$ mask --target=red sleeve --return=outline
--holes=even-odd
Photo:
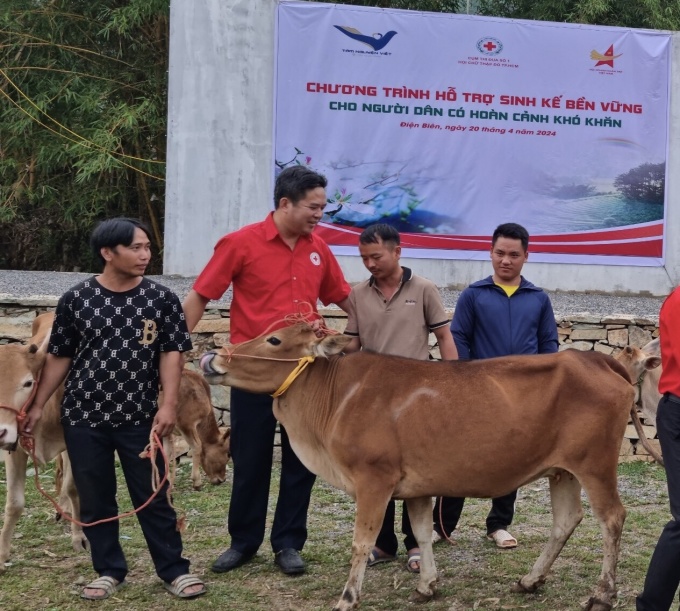
[[[213,255],[194,283],[193,289],[202,296],[211,300],[220,299],[226,291],[234,278],[241,270],[246,249],[245,244],[237,244],[237,237],[233,234],[228,234],[220,239],[216,244]]]
[[[332,303],[336,304],[347,298],[351,292],[351,288],[345,279],[342,271],[335,257],[328,247],[325,242],[321,241],[323,245],[325,266],[325,271],[320,288],[319,294],[319,298],[324,305]]]

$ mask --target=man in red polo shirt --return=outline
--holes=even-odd
[[[668,611],[677,599],[676,595],[680,584],[680,288],[676,288],[664,302],[660,310],[659,323],[662,371],[658,387],[659,392],[662,396],[657,409],[656,425],[666,471],[669,501],[672,518],[664,527],[650,561],[643,590],[636,599],[636,611]]]
[[[210,300],[220,298],[233,283],[233,297],[230,311],[232,344],[253,339],[268,330],[285,326],[284,317],[304,310],[302,304],[309,304],[315,313],[318,299],[325,304],[334,303],[346,311],[350,289],[335,258],[324,241],[312,234],[316,224],[321,220],[326,203],[326,178],[302,165],[283,169],[275,181],[274,210],[263,222],[252,224],[225,236],[217,243],[213,256],[194,284],[183,305],[189,332],[194,329]],[[212,565],[213,572],[227,572],[244,564],[254,556],[264,539],[276,421],[273,415],[271,397],[231,388],[231,449],[234,467],[232,494],[228,518],[231,545]],[[305,566],[300,554],[307,537],[307,512],[315,476],[304,467],[292,450],[286,432],[281,428],[282,461],[279,493],[271,535],[274,560],[284,574],[303,574]]]

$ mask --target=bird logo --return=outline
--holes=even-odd
[[[370,47],[375,51],[379,51],[385,47],[397,33],[396,31],[390,31],[385,34],[375,33],[371,36],[363,34],[355,28],[347,26],[341,26],[335,25],[334,27],[347,36]]]
[[[595,67],[602,65],[608,65],[612,68],[614,68],[614,60],[621,56],[623,54],[614,55],[614,49],[612,44],[603,55],[595,50],[591,50],[590,57],[591,59],[597,61]]]

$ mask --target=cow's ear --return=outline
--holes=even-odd
[[[661,356],[660,347],[660,342],[659,338],[655,338],[647,344],[641,348],[642,352],[648,355],[659,357]]]
[[[341,353],[347,344],[352,341],[352,337],[345,335],[340,334],[336,335],[330,335],[322,339],[316,343],[313,349],[315,355],[325,357]]]
[[[648,356],[644,361],[644,366],[646,370],[651,370],[656,368],[661,365],[661,358],[658,356]]]

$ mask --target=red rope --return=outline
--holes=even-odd
[[[35,476],[34,477],[36,487],[41,494],[50,502],[58,513],[66,520],[82,527],[88,527],[114,521],[134,515],[144,509],[156,498],[162,487],[168,480],[168,459],[157,434],[152,430],[150,443],[140,455],[140,458],[150,458],[152,461],[152,479],[158,475],[157,466],[155,462],[155,450],[151,448],[159,448],[163,457],[166,468],[162,479],[157,486],[155,480],[152,485],[153,489],[153,493],[145,503],[133,510],[114,516],[87,523],[82,522],[69,515],[42,487],[39,482],[37,462],[33,447],[29,452],[33,460]],[[177,520],[177,530],[181,532],[184,527],[184,517]],[[168,497],[170,494],[171,486],[168,487]],[[26,448],[22,440],[22,447]]]
[[[70,516],[42,487],[39,480],[38,463],[35,453],[35,441],[32,435],[22,432],[19,436],[19,443],[31,457],[34,465],[34,479],[37,490],[52,504],[55,509],[64,519],[82,527],[93,526],[131,516],[143,510],[152,502],[168,479],[168,474],[170,470],[170,462],[165,452],[161,440],[152,428],[149,443],[140,455],[140,458],[149,458],[152,462],[152,487],[153,493],[145,503],[133,510],[125,513],[89,523],[84,523]],[[17,431],[21,430],[19,425],[27,418],[27,409],[34,399],[40,380],[40,373],[36,379],[29,397],[18,412],[10,406],[0,405],[0,409],[8,410],[16,414]],[[165,468],[163,477],[158,482],[160,474],[156,462],[156,453],[158,448],[163,456]],[[181,515],[177,520],[177,530],[181,532],[185,529],[185,516]],[[172,477],[167,492],[167,496],[170,506],[174,508],[171,499],[171,494],[174,482],[174,477]]]
[[[307,324],[314,329],[314,323],[318,323],[315,329],[315,333],[320,337],[326,337],[332,335],[337,335],[341,333],[326,326],[325,319],[319,313],[315,311],[311,304],[307,302],[303,302],[297,305],[299,312],[287,315],[282,319],[273,322],[266,328],[264,332],[248,341],[252,341],[265,336],[275,327],[282,328],[281,325],[286,326],[293,326],[297,324]],[[238,354],[234,351],[246,341],[239,344],[232,345],[230,351],[229,346],[223,348],[227,355],[227,362],[229,362],[233,356],[256,358],[262,360],[269,360],[283,362],[298,362],[299,358],[284,359]]]

